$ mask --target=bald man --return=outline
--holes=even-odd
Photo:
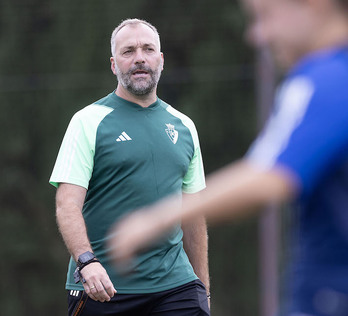
[[[207,235],[206,226],[203,216],[193,222],[178,224],[172,228],[166,237],[144,252],[129,266],[127,275],[122,274],[113,267],[107,250],[108,232],[112,225],[135,208],[150,204],[171,194],[181,197],[182,193],[193,196],[205,187],[204,171],[197,132],[193,122],[187,117],[157,97],[157,85],[163,68],[164,60],[160,47],[160,39],[156,28],[145,20],[129,19],[124,21],[113,31],[111,39],[111,68],[118,81],[117,89],[107,96],[82,109],[74,115],[64,137],[50,181],[57,188],[56,201],[57,207],[56,211],[58,226],[71,256],[66,283],[69,315],[162,316],[198,315],[205,316],[210,314],[208,305],[209,291],[209,280],[207,256]]]

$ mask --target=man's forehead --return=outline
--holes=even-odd
[[[159,46],[159,38],[157,34],[149,27],[142,23],[133,25],[131,24],[125,26],[117,33],[115,38],[116,46],[122,46],[124,47],[142,45],[152,45]]]

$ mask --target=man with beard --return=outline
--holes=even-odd
[[[287,301],[289,305],[285,315],[298,316],[348,316],[348,218],[347,213],[348,197],[348,0],[242,0],[251,18],[248,35],[256,46],[269,48],[280,69],[286,70],[287,74],[276,96],[274,111],[265,128],[241,162],[234,163],[209,178],[206,188],[198,201],[189,201],[180,209],[169,201],[132,215],[117,228],[118,237],[113,240],[115,255],[127,259],[134,251],[180,218],[186,219],[204,214],[211,219],[219,220],[234,219],[259,206],[274,202],[293,201],[297,204],[293,211],[299,212],[295,217],[298,221],[294,242],[295,249],[289,277],[290,296]],[[163,208],[167,209],[167,213],[159,212]]]
[[[160,50],[160,39],[155,27],[143,20],[129,19],[124,21],[114,30],[111,40],[111,68],[118,80],[117,89],[107,96],[77,112],[72,119],[65,135],[50,181],[57,188],[56,203],[57,222],[66,245],[71,255],[66,284],[69,315],[127,315],[131,316],[158,315],[208,315],[209,281],[207,259],[207,235],[206,226],[203,216],[193,223],[176,225],[167,236],[145,252],[127,268],[128,274],[124,275],[114,268],[108,255],[107,242],[110,237],[108,233],[111,225],[133,209],[150,204],[170,194],[181,196],[183,192],[192,195],[205,187],[204,173],[198,137],[194,124],[190,119],[158,98],[156,94],[157,85],[163,68],[163,55]]]

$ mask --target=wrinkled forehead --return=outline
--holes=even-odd
[[[154,32],[151,28],[146,25],[142,23],[137,24],[131,24],[127,25],[120,29],[115,38],[115,44],[117,49],[121,49],[123,47],[135,47],[147,45],[149,46],[153,46],[160,50],[160,40],[158,34]]]

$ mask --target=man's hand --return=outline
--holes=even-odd
[[[96,301],[104,302],[109,301],[115,294],[117,292],[112,283],[105,269],[99,262],[94,262],[96,263],[91,263],[83,268],[81,272],[80,272],[86,282],[83,285],[85,290],[89,297]]]
[[[175,196],[157,203],[153,205],[134,212],[117,223],[111,231],[111,237],[109,243],[109,247],[111,250],[111,255],[115,262],[121,270],[125,269],[126,271],[129,263],[136,253],[143,249],[159,238],[160,238],[175,225],[179,223],[181,216],[179,211],[181,207],[181,200],[176,196]]]
[[[141,211],[140,212],[136,212],[126,217],[114,226],[112,233],[113,237],[111,238],[109,247],[111,250],[112,257],[121,270],[127,271],[128,264],[137,253],[160,235],[162,231],[156,221],[147,214]]]

